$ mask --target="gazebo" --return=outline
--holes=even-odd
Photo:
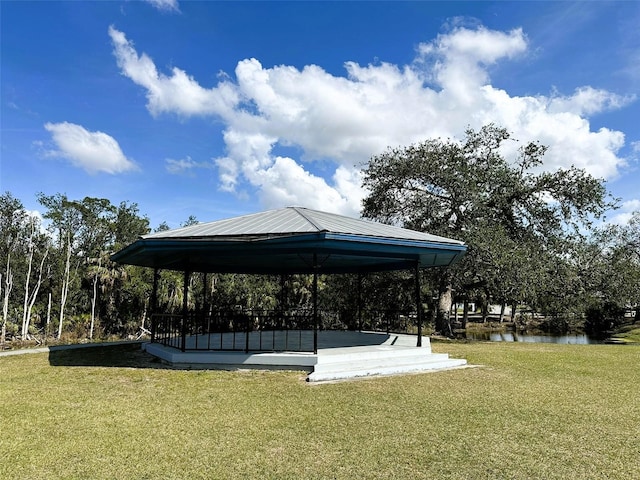
[[[402,228],[300,207],[289,207],[145,235],[111,257],[116,262],[153,268],[155,273],[152,300],[152,339],[146,346],[147,351],[174,365],[193,368],[277,366],[281,368],[302,368],[311,372],[308,380],[323,380],[356,376],[461,366],[465,361],[448,359],[446,354],[435,355],[430,352],[429,338],[422,335],[422,301],[420,297],[420,269],[447,266],[458,260],[467,249],[463,242]],[[322,274],[363,273],[410,269],[414,273],[417,335],[354,331],[330,332],[320,328],[318,304],[318,276]],[[311,311],[303,314],[278,311],[267,315],[226,312],[208,316],[191,314],[187,307],[187,291],[190,275],[195,272],[214,273],[279,274],[313,274]],[[162,268],[184,272],[184,301],[181,315],[170,315],[157,312],[157,293],[159,272]],[[399,361],[391,361],[382,357],[404,357]]]

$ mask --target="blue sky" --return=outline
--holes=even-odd
[[[191,215],[206,221],[295,204],[358,217],[363,192],[359,173],[364,161],[392,146],[408,145],[434,136],[461,138],[465,129],[493,122],[508,128],[519,141],[539,140],[550,147],[543,168],[550,170],[576,165],[605,180],[610,191],[622,200],[622,208],[609,217],[619,223],[640,207],[640,2],[187,2],[159,1],[57,2],[1,1],[0,191],[9,191],[31,210],[40,210],[35,193],[64,193],[75,200],[90,196],[137,203],[154,228],[163,221],[176,228]]]

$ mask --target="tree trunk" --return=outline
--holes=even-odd
[[[10,253],[8,253],[7,258],[7,265],[5,273],[5,283],[3,303],[2,314],[3,314],[2,325],[2,336],[1,340],[2,344],[2,348],[4,349],[6,338],[6,327],[8,316],[8,308],[10,292],[11,292],[13,284],[13,276],[10,265]]]
[[[51,292],[49,292],[48,297],[47,317],[46,319],[45,338],[45,342],[49,335],[50,327],[51,309],[52,297]]]
[[[453,333],[450,320],[450,314],[452,303],[452,287],[449,282],[439,293],[436,321],[437,330],[444,336],[452,337]]]
[[[31,314],[34,305],[40,288],[42,283],[42,275],[45,261],[48,255],[48,249],[43,256],[40,265],[39,269],[38,278],[36,285],[31,293],[27,310],[26,321],[26,333],[28,336],[28,329],[30,324]]]
[[[93,335],[95,323],[96,313],[96,307],[98,292],[98,287],[97,289],[99,274],[100,276],[101,262],[102,258],[100,255],[98,262],[98,268],[94,275],[93,282],[93,292],[91,304],[91,318],[89,338],[92,340],[93,339]]]
[[[98,279],[96,274],[93,280],[93,292],[91,304],[91,319],[90,326],[89,339],[92,340],[93,338],[93,334],[95,322],[96,298],[97,300],[97,287]]]
[[[58,332],[57,338],[60,339],[62,332],[64,317],[64,311],[66,303],[69,288],[70,268],[71,248],[71,244],[70,233],[67,236],[67,251],[66,257],[65,270],[62,283],[61,292],[61,297],[60,310]]]
[[[23,306],[23,315],[21,332],[21,336],[22,340],[26,340],[28,333],[28,315],[27,308],[28,310],[29,291],[30,279],[34,252],[33,235],[33,228],[29,243],[28,266],[25,281],[24,303]]]
[[[505,313],[506,307],[506,303],[503,302],[501,305],[500,316],[499,322],[502,324],[504,320]]]
[[[487,322],[489,308],[488,307],[488,300],[483,298],[482,303],[481,309],[482,315],[482,322],[483,324]]]
[[[25,280],[25,286],[23,312],[22,326],[21,335],[23,340],[29,338],[29,329],[31,317],[31,313],[40,287],[42,283],[42,275],[45,261],[48,255],[48,248],[45,252],[40,263],[38,274],[38,279],[36,285],[32,291],[29,290],[31,273],[32,272],[33,260],[35,249],[34,239],[35,233],[35,224],[31,223],[31,235],[29,239],[29,248],[28,267]]]
[[[469,307],[469,303],[468,299],[465,298],[464,302],[463,311],[462,324],[462,328],[466,329],[466,326],[468,322]]]
[[[3,319],[1,328],[0,337],[0,351],[4,350],[6,334],[6,324]],[[2,275],[0,272],[0,295],[2,291]]]
[[[148,307],[150,302],[150,298],[147,298],[144,303],[144,307],[141,322],[141,330],[143,331],[145,330],[145,326],[147,314]]]

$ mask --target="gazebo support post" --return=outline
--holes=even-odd
[[[202,289],[203,301],[202,308],[203,316],[205,316],[207,311],[208,311],[208,290],[207,286],[208,282],[208,276],[207,271],[203,273]]]
[[[203,272],[203,289],[202,293],[203,297],[202,314],[202,333],[207,334],[207,350],[211,349],[210,348],[211,333],[210,328],[210,317],[208,314],[208,276],[207,272]]]
[[[190,275],[190,271],[184,271],[183,286],[183,303],[182,314],[181,337],[181,350],[183,353],[186,349],[186,336],[187,332],[188,312],[188,290]]]
[[[156,315],[158,307],[158,294],[157,296],[159,279],[160,276],[158,268],[154,268],[153,279],[153,286],[151,298],[151,304],[150,308],[151,312],[151,343],[155,343],[157,332],[157,319]]]
[[[358,331],[362,332],[362,289],[363,277],[362,273],[358,273],[357,282],[357,313]]]
[[[286,280],[286,277],[284,273],[281,273],[279,277],[280,283],[280,290],[278,298],[278,306],[279,326],[274,325],[272,328],[274,329],[273,343],[275,347],[275,332],[276,328],[283,328],[285,332],[284,349],[287,350],[289,343],[288,344],[289,330],[290,326],[285,319],[286,312],[288,308],[287,303]]]
[[[251,330],[250,329],[251,319],[251,315],[249,312],[246,316],[245,314],[246,319],[245,338],[245,347],[244,352],[248,354],[249,348],[249,342]]]
[[[420,274],[420,263],[418,259],[415,264],[414,270],[415,282],[415,290],[416,312],[417,330],[418,328],[417,337],[417,347],[422,347],[422,304],[421,297]]]
[[[314,253],[313,258],[313,285],[312,289],[313,305],[313,320],[314,324],[313,345],[313,351],[316,355],[318,351],[318,303],[317,299],[318,275],[317,255],[318,254]]]

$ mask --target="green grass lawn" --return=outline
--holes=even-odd
[[[636,325],[629,325],[631,326],[624,327],[620,333],[614,335],[613,338],[615,340],[622,343],[635,343],[640,344],[640,328]]]
[[[183,371],[164,369],[133,345],[0,357],[0,478],[5,479],[246,479],[384,479],[395,478],[520,479],[640,479],[640,346],[616,345],[563,345],[508,343],[435,343],[432,348],[483,367],[477,368],[317,385],[306,384],[303,372],[267,372]]]

